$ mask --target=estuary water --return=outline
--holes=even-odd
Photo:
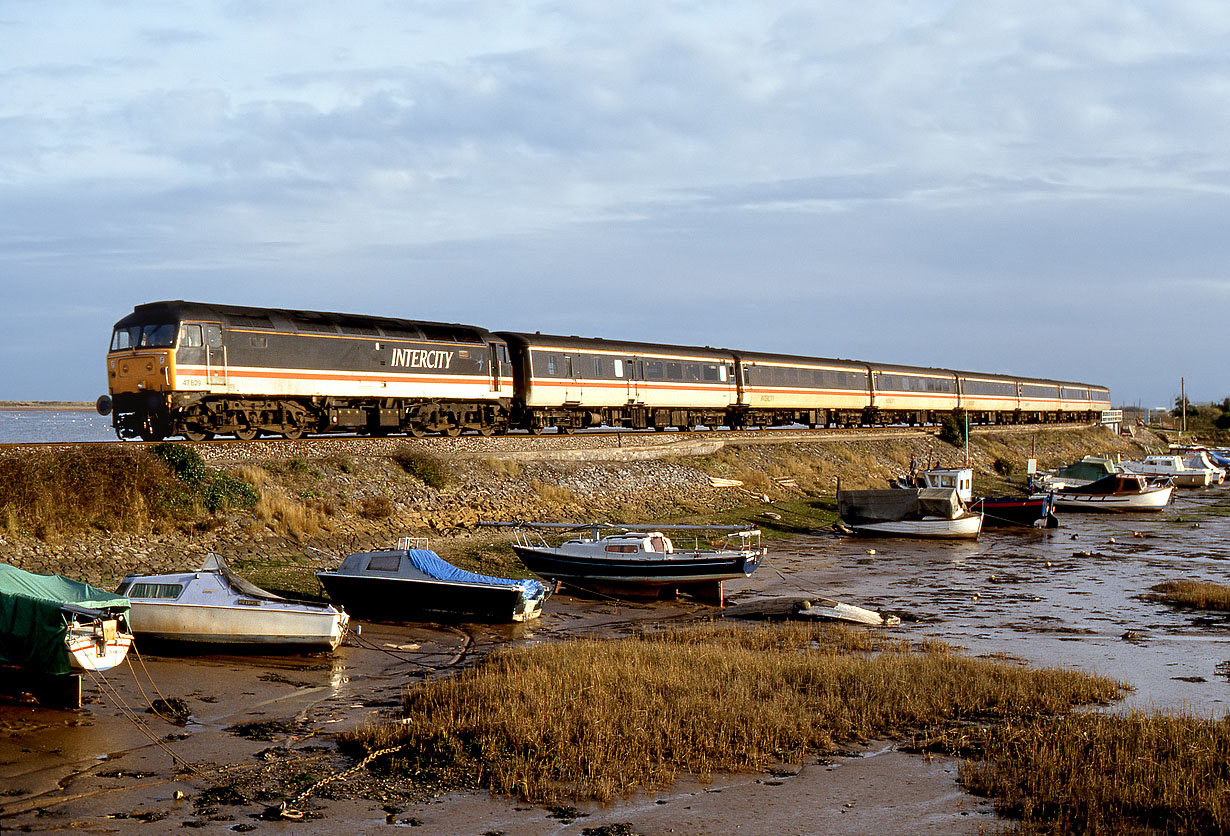
[[[902,616],[903,625],[892,629],[910,637],[934,637],[978,655],[1006,654],[1034,665],[1069,667],[1111,676],[1135,687],[1121,707],[1185,709],[1201,714],[1225,715],[1230,709],[1230,619],[1226,615],[1173,608],[1150,598],[1150,588],[1163,581],[1185,579],[1230,584],[1230,486],[1180,491],[1173,504],[1161,513],[1120,515],[1062,512],[1060,529],[1005,532],[988,528],[976,542],[933,542],[833,535],[797,537],[772,547],[768,562],[751,578],[728,585],[728,600],[741,604],[762,597],[796,595],[827,597]]]
[[[21,409],[0,409],[0,444],[47,442],[83,442],[114,441],[116,437],[112,428],[110,416],[102,416],[92,409],[39,410]]]

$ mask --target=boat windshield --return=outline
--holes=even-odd
[[[114,351],[141,348],[165,348],[174,346],[178,329],[174,324],[170,323],[135,325],[123,327],[118,327],[114,330],[110,350]]]

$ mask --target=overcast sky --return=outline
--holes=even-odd
[[[0,6],[0,332],[0,399],[93,399],[105,390],[104,357],[112,324],[139,303],[167,299],[344,311],[613,338],[722,346],[1059,378],[1110,385],[1115,404],[1172,404],[1183,376],[1193,402],[1230,397],[1225,336],[1230,284],[1230,3],[1120,0],[773,2],[386,0],[202,3],[136,0],[5,0]]]

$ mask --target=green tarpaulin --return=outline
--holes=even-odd
[[[36,574],[0,563],[0,664],[15,665],[51,674],[69,673],[69,660],[65,645],[69,620],[61,610],[64,605],[97,610],[119,607],[127,610],[130,606],[127,598],[61,576]]]

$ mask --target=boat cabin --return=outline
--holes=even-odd
[[[937,488],[956,491],[960,499],[966,503],[972,502],[972,468],[933,468],[925,471],[921,474],[927,488]]]
[[[636,554],[640,553],[659,554],[670,554],[674,552],[674,546],[671,540],[660,532],[611,534],[598,541],[582,538],[576,539],[568,542],[578,545],[601,545],[604,552],[614,554]]]

